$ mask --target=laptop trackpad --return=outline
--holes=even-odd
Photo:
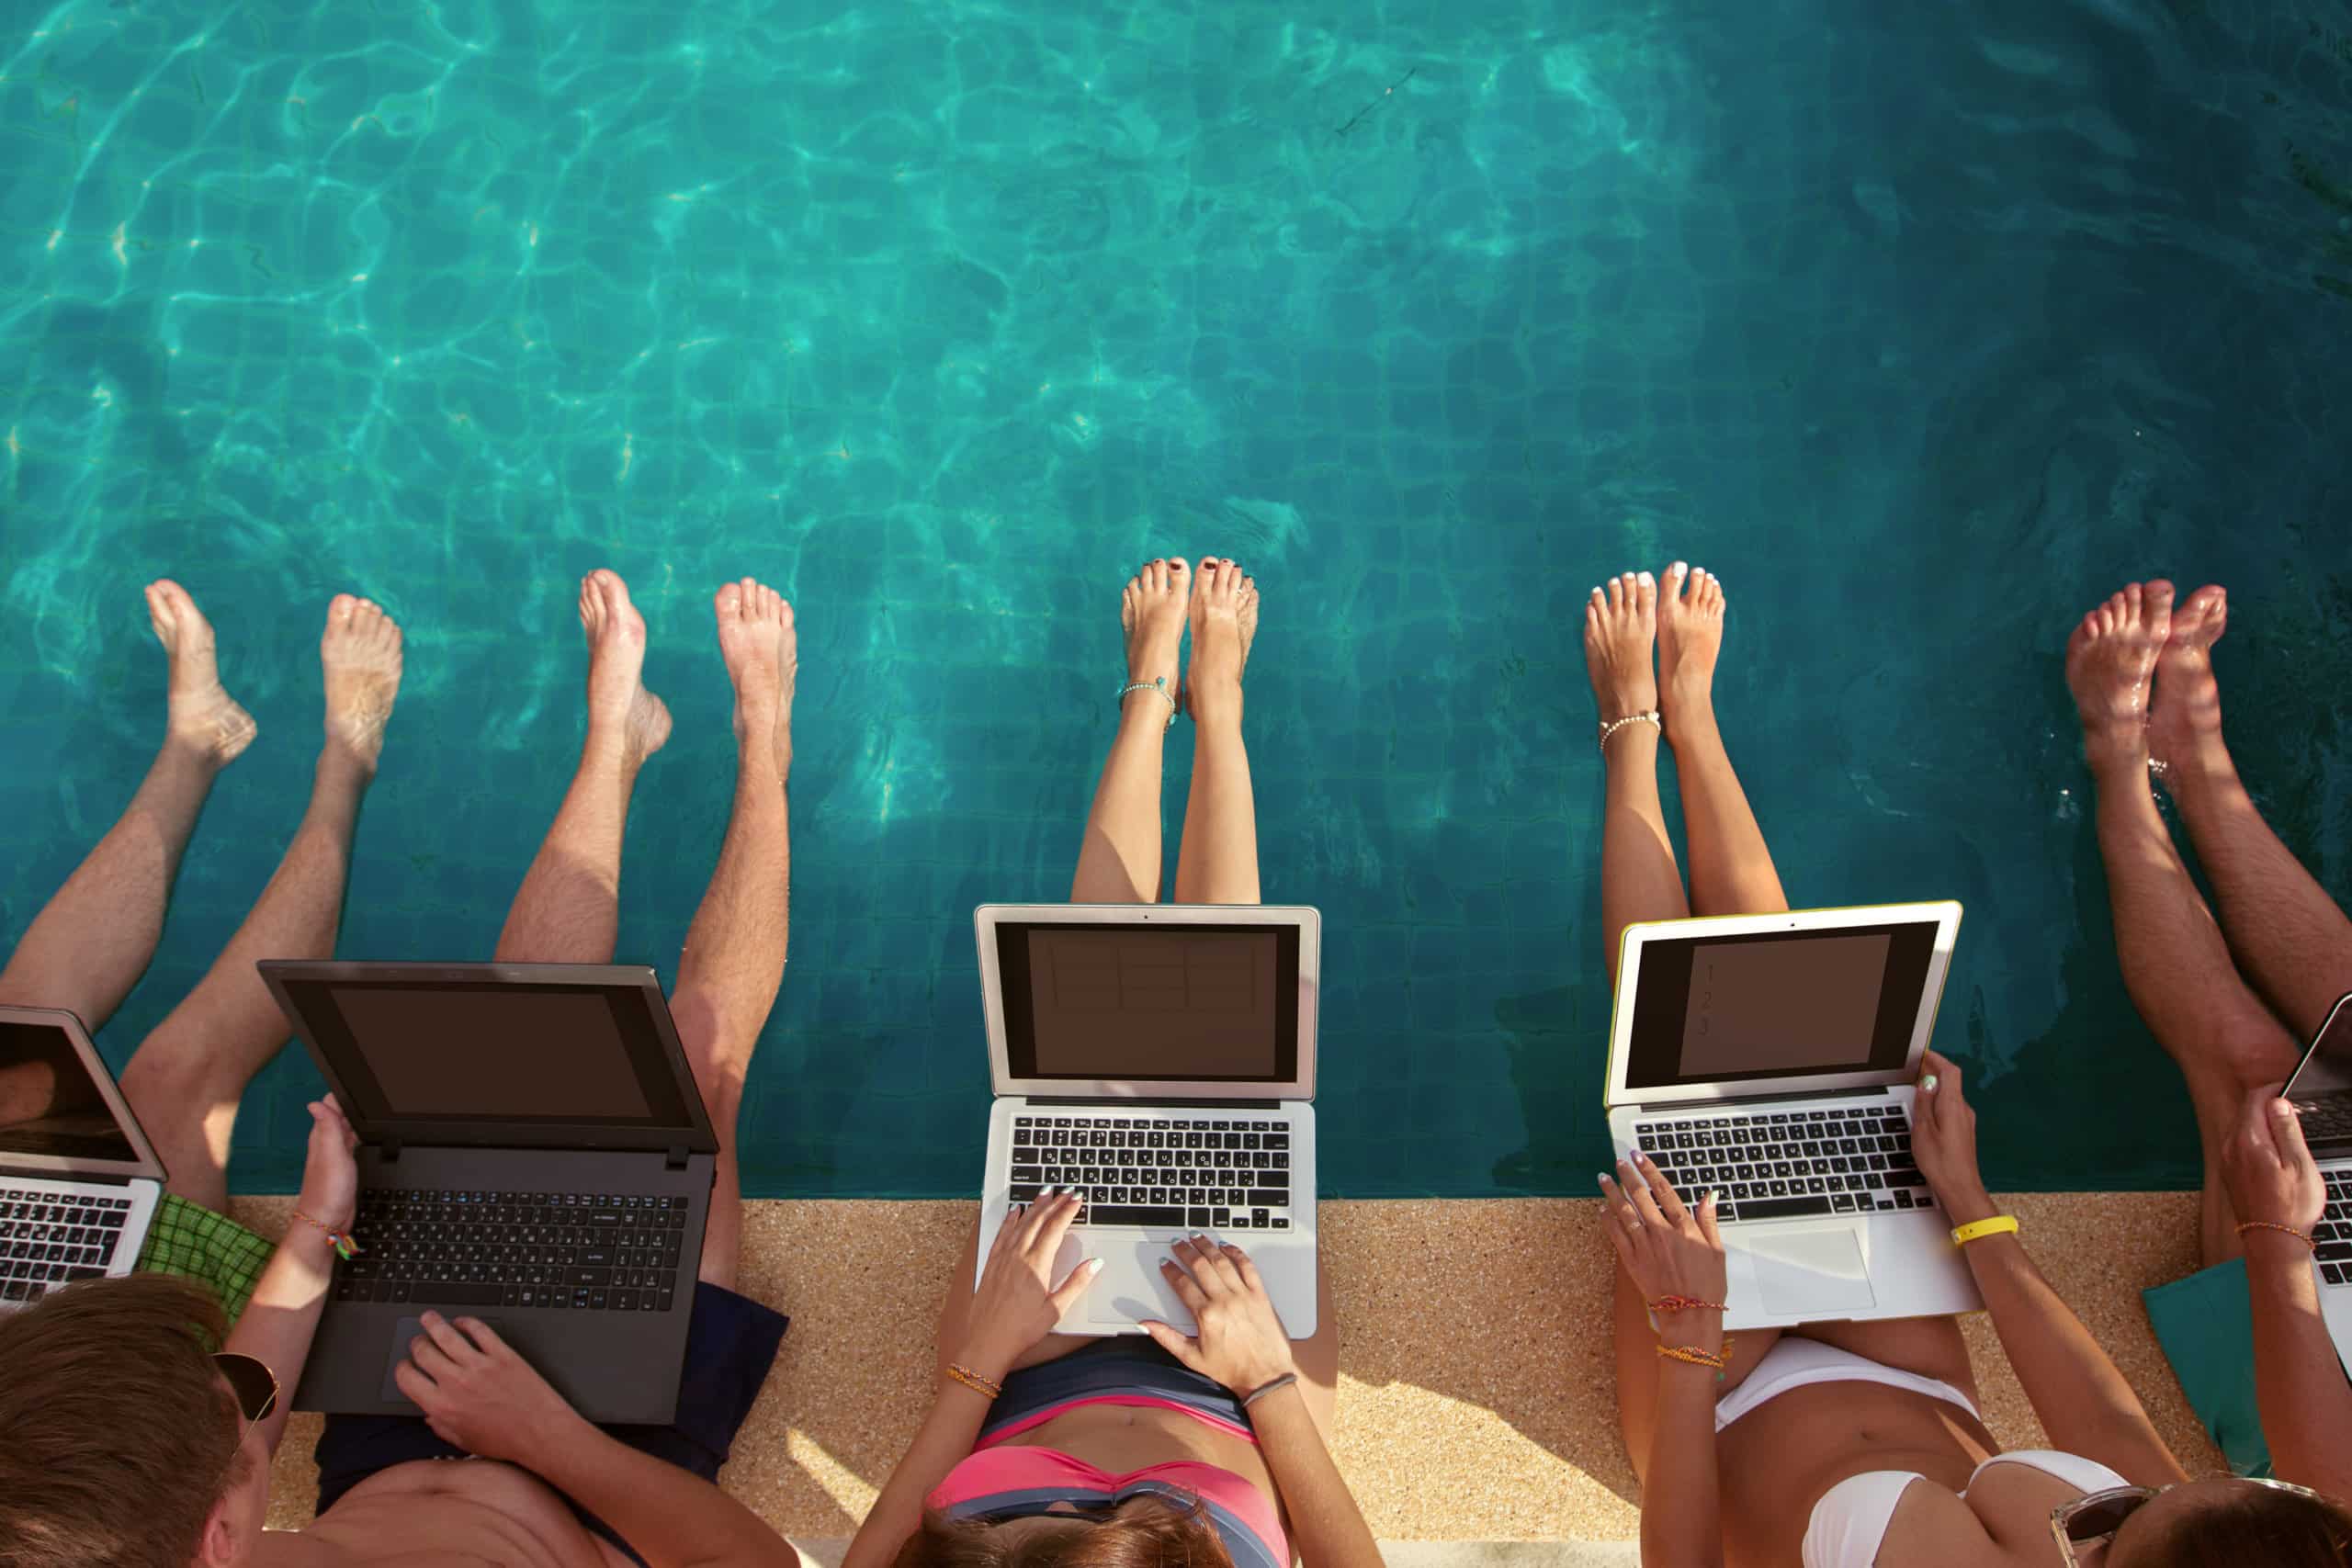
[[[1815,1229],[1770,1229],[1738,1237],[1740,1247],[1749,1253],[1765,1310],[1775,1314],[1804,1314],[1830,1316],[1872,1307],[1875,1301],[1857,1237],[1850,1226]]]
[[[381,1396],[386,1401],[407,1401],[407,1396],[398,1386],[394,1374],[399,1366],[410,1359],[410,1348],[414,1340],[425,1334],[419,1316],[401,1316],[394,1325],[380,1391]],[[506,1325],[500,1317],[487,1317],[480,1320],[503,1338],[508,1338]]]

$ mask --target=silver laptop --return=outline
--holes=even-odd
[[[76,1280],[128,1274],[137,1262],[167,1175],[79,1019],[68,1010],[0,1006],[0,1310],[14,1309]]]
[[[1606,1102],[1612,1145],[1621,1156],[1637,1143],[1686,1198],[1716,1190],[1728,1268],[1727,1328],[1784,1326],[1815,1320],[1889,1318],[1976,1310],[1983,1304],[1910,1150],[1910,1114],[1919,1062],[1928,1047],[1961,916],[1958,903],[1947,902],[1634,924],[1624,932],[1613,1014]]]
[[[2283,1093],[2296,1105],[2306,1143],[2325,1179],[2326,1210],[2314,1232],[2313,1269],[2324,1321],[2343,1365],[2352,1373],[2352,994],[2339,998],[2315,1034]]]
[[[1057,1327],[1073,1335],[1135,1334],[1147,1317],[1191,1332],[1194,1323],[1159,1272],[1174,1240],[1199,1232],[1247,1248],[1289,1334],[1306,1338],[1317,1327],[1314,1081],[1320,915],[1308,907],[1066,905],[979,907],[975,914],[994,1102],[982,1184],[981,1260],[1011,1208],[1056,1187],[1080,1190],[1088,1204],[1057,1260],[1056,1278],[1085,1257],[1101,1258],[1102,1272]]]

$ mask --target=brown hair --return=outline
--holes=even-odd
[[[1152,1496],[1136,1497],[1110,1512],[1051,1517],[1055,1523],[1010,1536],[1000,1534],[992,1521],[953,1519],[927,1510],[921,1526],[899,1549],[894,1568],[1233,1568],[1231,1557],[1196,1500],[1186,1506]]]
[[[2167,1520],[2164,1533],[2147,1548],[2132,1552],[2131,1561],[2154,1568],[2236,1568],[2257,1563],[2266,1568],[2346,1568],[2352,1563],[2352,1513],[2336,1502],[2264,1486],[2244,1485],[2233,1488],[2225,1498]]]
[[[242,1428],[237,1410],[209,1357],[225,1330],[222,1313],[211,1294],[188,1280],[162,1274],[78,1283],[0,1320],[0,1568],[183,1568],[196,1553],[210,1512],[234,1475]]]

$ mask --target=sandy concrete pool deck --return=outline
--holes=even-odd
[[[1609,1331],[1610,1255],[1594,1201],[1569,1200],[1328,1201],[1320,1206],[1323,1248],[1341,1328],[1337,1460],[1394,1562],[1417,1568],[1625,1562],[1637,1532],[1637,1490],[1618,1434]],[[837,1556],[916,1428],[930,1395],[932,1328],[976,1209],[970,1201],[754,1201],[748,1204],[742,1289],[791,1314],[792,1328],[723,1478],[724,1485],[820,1562]],[[2194,1473],[2224,1470],[2159,1351],[2138,1293],[2196,1268],[2195,1193],[2020,1195],[2010,1201],[2039,1264],[2131,1379],[2165,1438]],[[1966,1321],[1992,1430],[2010,1446],[2039,1446],[2041,1431],[1982,1315]],[[297,1416],[277,1458],[270,1523],[296,1526],[311,1513],[318,1417]],[[268,1236],[280,1233],[290,1199],[236,1199],[236,1214]],[[1497,1543],[1485,1548],[1419,1549],[1404,1543]],[[1501,1544],[1590,1543],[1570,1551]]]

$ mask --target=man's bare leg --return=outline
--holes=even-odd
[[[2175,801],[2214,893],[2225,938],[2242,970],[2291,1028],[2308,1039],[2337,997],[2352,988],[2352,922],[2266,823],[2239,776],[2222,736],[2219,693],[2211,651],[2226,626],[2225,591],[2208,584],[2178,605],[2157,665],[2148,729],[2152,753],[2164,761],[2163,784]]]
[[[510,963],[609,963],[616,942],[621,857],[627,815],[637,775],[644,761],[667,740],[673,722],[664,704],[642,686],[641,672],[647,640],[644,624],[618,574],[602,568],[582,580],[579,608],[589,652],[587,733],[578,770],[540,850],[525,876],[497,944],[496,960]]]
[[[2144,1022],[2184,1073],[2198,1121],[2204,1171],[2199,1244],[2208,1266],[2241,1253],[2233,1213],[2220,1177],[2220,1156],[2251,1087],[2283,1077],[2295,1064],[2291,1038],[2245,984],[2154,805],[2148,776],[2147,708],[2150,679],[2167,635],[2173,595],[2169,583],[2131,584],[2086,615],[2069,639],[2066,676],[2084,721],[2086,754],[2097,785],[2097,830],[2109,880],[2119,958],[2126,987]]]
[[[121,1086],[170,1174],[169,1189],[195,1202],[218,1210],[226,1201],[225,1169],[240,1100],[252,1077],[277,1053],[289,1033],[286,1020],[254,970],[258,960],[328,957],[334,947],[359,803],[376,770],[402,669],[401,634],[396,624],[373,602],[345,594],[332,601],[322,642],[326,735],[308,809],[275,874],[248,916],[196,988],[142,1043],[123,1073]]]
[[[251,716],[226,694],[218,678],[214,629],[178,583],[162,578],[144,590],[151,623],[169,659],[166,739],[129,807],[32,921],[0,975],[0,1002],[71,1010],[94,1030],[108,1018],[145,970],[160,939],[168,895],[182,855],[217,773],[249,745],[256,731]]]
[[[1190,607],[1192,652],[1185,682],[1186,701],[1196,728],[1195,752],[1175,876],[1175,897],[1179,903],[1255,905],[1261,901],[1253,792],[1242,728],[1242,677],[1258,622],[1259,596],[1253,581],[1228,558],[1203,558]]]
[[[1690,905],[1697,915],[1770,913],[1789,908],[1770,852],[1725,750],[1712,704],[1712,682],[1723,638],[1725,601],[1720,580],[1678,561],[1668,567],[1657,606],[1659,702],[1668,741],[1674,749],[1687,840]]]
[[[1088,818],[1069,897],[1073,903],[1151,903],[1157,901],[1163,861],[1160,797],[1165,736],[1179,684],[1179,655],[1192,585],[1187,563],[1161,558],[1146,564],[1123,591],[1120,617],[1126,642],[1128,684],[1161,682],[1159,690],[1132,690],[1120,699],[1117,727]]]
[[[734,727],[740,759],[733,810],[714,875],[692,923],[682,957],[672,1010],[720,1148],[698,1277],[731,1290],[738,1277],[741,1215],[736,1123],[749,1063],[779,990],[786,958],[789,860],[786,788],[792,752],[790,724],[797,675],[797,637],[792,608],[774,591],[748,578],[718,589],[714,604],[720,649],[735,692]]]

